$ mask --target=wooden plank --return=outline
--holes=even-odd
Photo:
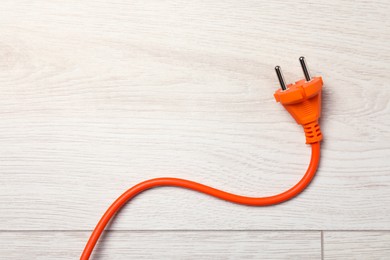
[[[319,259],[321,254],[320,245],[320,232],[280,232],[236,231],[221,231],[217,232],[209,231],[186,232],[174,231],[109,231],[96,249],[92,259],[216,259]],[[7,259],[24,259],[27,255],[31,259],[46,259],[50,258],[61,259],[74,259],[78,258],[88,237],[88,232],[57,232],[0,232],[0,256],[7,256]]]
[[[324,232],[324,259],[389,259],[390,253],[390,232],[334,232]]]
[[[306,54],[312,73],[323,75],[325,82],[322,128],[325,137],[321,166],[314,182],[301,196],[282,205],[266,208],[243,207],[223,202],[195,193],[173,188],[163,188],[143,194],[124,209],[111,226],[114,230],[129,229],[312,229],[390,229],[390,164],[389,103],[390,35],[383,31],[390,11],[387,1],[330,1],[313,3],[301,0],[288,2],[238,0],[222,1],[72,1],[3,1],[0,10],[0,177],[0,230],[87,230],[92,228],[112,201],[130,186],[148,178],[164,176],[187,178],[243,195],[264,196],[281,192],[295,184],[303,174],[309,159],[309,148],[305,146],[303,132],[273,99],[273,91],[279,86],[272,67],[280,63],[288,81],[303,77],[296,58]]]

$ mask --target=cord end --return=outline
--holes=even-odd
[[[299,58],[305,77],[305,79],[300,80],[292,84],[288,84],[285,90],[277,90],[274,95],[276,101],[281,103],[292,116],[298,124],[302,125],[304,129],[306,137],[306,143],[311,144],[322,140],[322,133],[321,133],[318,121],[321,114],[321,95],[323,83],[321,77],[311,77],[308,70],[304,56]]]

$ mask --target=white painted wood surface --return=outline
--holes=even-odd
[[[308,189],[297,198],[281,205],[264,208],[253,208],[234,205],[191,192],[173,188],[161,188],[144,193],[124,208],[111,226],[112,230],[390,230],[390,118],[389,114],[390,26],[388,1],[253,1],[246,0],[208,1],[49,1],[1,1],[0,13],[0,231],[46,231],[50,240],[51,231],[91,230],[111,202],[125,190],[140,181],[153,177],[170,176],[190,179],[243,195],[264,196],[283,191],[298,181],[304,172],[310,156],[310,149],[305,145],[303,132],[273,99],[273,92],[278,86],[273,67],[281,64],[288,82],[302,78],[297,58],[302,54],[307,57],[312,74],[324,76],[324,87],[322,128],[324,136],[321,164],[318,174]]]
[[[99,245],[92,259],[225,259],[235,259],[239,258],[252,259],[317,259],[321,258],[320,232],[313,231],[309,232],[274,232],[252,231],[167,231],[110,231],[104,242]],[[3,243],[0,249],[0,255],[6,255],[14,259],[25,259],[28,255],[30,259],[77,259],[84,245],[83,241],[89,237],[89,232],[15,232],[0,232],[0,239]]]
[[[333,259],[382,259],[384,260],[389,259],[390,253],[390,232],[324,232],[324,259],[330,260]]]

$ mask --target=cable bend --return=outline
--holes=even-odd
[[[108,209],[97,224],[88,241],[80,258],[82,260],[88,260],[100,236],[111,219],[128,201],[140,193],[148,189],[161,186],[171,186],[184,188],[196,191],[224,200],[234,203],[251,206],[267,206],[281,203],[294,197],[304,190],[312,180],[318,167],[320,155],[320,143],[319,142],[311,144],[312,149],[311,160],[306,172],[300,181],[294,186],[286,191],[279,194],[267,197],[248,197],[230,193],[207,186],[202,184],[187,180],[175,178],[158,178],[147,180],[136,185],[129,189],[118,198]]]

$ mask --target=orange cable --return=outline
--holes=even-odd
[[[294,197],[300,193],[306,188],[313,178],[318,167],[320,156],[320,142],[311,143],[312,150],[311,161],[305,174],[297,184],[285,192],[272,196],[259,198],[242,196],[230,193],[213,188],[202,184],[187,180],[175,178],[157,178],[144,181],[134,186],[121,195],[108,209],[97,224],[88,241],[80,258],[82,260],[88,260],[100,236],[111,219],[128,201],[143,191],[160,186],[169,186],[180,187],[200,192],[224,200],[234,203],[251,206],[267,206],[281,203]]]

